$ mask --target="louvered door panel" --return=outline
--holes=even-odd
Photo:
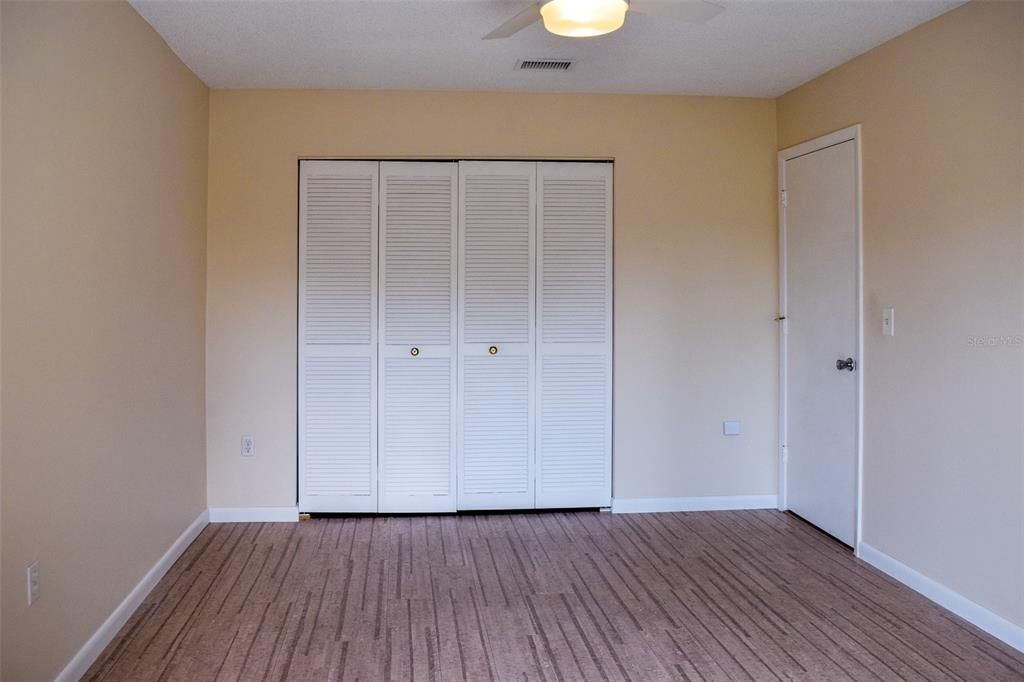
[[[606,485],[606,444],[608,429],[605,391],[608,381],[606,362],[601,356],[577,357],[551,354],[542,360],[544,409],[541,419],[541,449],[542,453],[541,476],[545,494],[553,494],[558,490],[593,489],[603,490]],[[595,506],[603,506],[602,499],[594,501]]]
[[[532,508],[535,502],[534,401],[536,162],[460,162],[460,326],[461,332],[458,477],[460,509]]]
[[[463,358],[462,443],[459,489],[459,509],[504,508],[533,507],[533,467],[532,454],[530,358],[526,356],[495,358],[481,356]]]
[[[387,357],[383,371],[386,378],[382,398],[382,416],[381,441],[384,454],[381,463],[382,490],[388,507],[381,511],[437,511],[429,508],[408,506],[416,499],[447,495],[450,489],[452,436],[451,421],[452,388],[451,381],[451,360],[447,357],[426,357],[413,359]]]
[[[377,300],[378,168],[377,162],[305,161],[300,163],[299,334],[299,508],[305,512],[372,512],[377,510],[377,428],[376,417],[377,357]]]
[[[380,325],[382,361],[380,367],[380,512],[438,512],[455,510],[455,366],[456,305],[457,163],[381,162],[381,302]]]
[[[373,497],[373,475],[367,459],[372,425],[372,406],[376,397],[371,394],[375,364],[370,357],[349,357],[311,356],[305,359],[303,374],[305,386],[304,433],[304,492],[308,497],[342,496]],[[341,509],[321,510],[317,511],[346,511]]]
[[[611,499],[612,275],[612,190],[611,165],[596,163],[539,163],[538,168],[539,201],[538,274],[538,371],[537,507],[609,506]]]
[[[462,290],[463,340],[469,343],[489,343],[499,340],[506,343],[530,343],[532,327],[532,296],[535,163],[491,162],[460,162],[461,199]]]
[[[455,180],[447,175],[416,174],[438,166],[423,164],[384,164],[384,221],[385,263],[383,281],[384,311],[384,342],[393,345],[450,345],[452,341],[453,289],[454,282],[452,244],[455,207],[452,195]],[[439,167],[446,172],[455,164],[444,164]],[[414,166],[403,172],[398,167]]]

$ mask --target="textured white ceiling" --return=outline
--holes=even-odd
[[[535,24],[509,39],[484,41],[480,37],[529,4],[530,0],[131,0],[133,5],[202,80],[213,88],[286,88],[557,91],[755,96],[776,96],[956,6],[961,0],[715,0],[727,10],[704,25],[667,22],[631,11],[622,30],[603,37],[581,40],[556,37]],[[517,59],[553,57],[577,59],[574,69],[565,73],[515,72]]]

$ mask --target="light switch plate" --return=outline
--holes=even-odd
[[[38,561],[33,561],[26,567],[27,593],[27,601],[30,606],[40,597],[40,571]]]
[[[885,336],[894,336],[894,307],[887,307],[883,309],[882,318],[882,334]]]
[[[739,421],[732,420],[723,422],[723,435],[728,436],[735,436],[741,434],[741,425]]]

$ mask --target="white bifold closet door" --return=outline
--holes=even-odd
[[[461,348],[459,375],[458,509],[494,509],[533,508],[535,501],[534,402],[536,162],[466,162],[459,163],[460,187],[460,213],[459,224],[460,262],[459,313]]]
[[[381,162],[380,246],[379,481],[379,512],[439,512],[456,511],[455,449],[456,345],[456,265],[458,166],[455,162]]]
[[[298,332],[299,508],[305,512],[377,512],[377,366],[378,162],[303,161],[300,165],[299,228],[299,325]]]
[[[612,295],[612,165],[602,163],[538,163],[538,353],[537,480],[536,507],[605,507],[611,503]]]

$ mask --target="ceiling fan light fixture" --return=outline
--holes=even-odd
[[[546,30],[554,34],[567,37],[593,37],[613,32],[623,25],[628,7],[628,0],[548,0],[541,5],[540,11]]]

